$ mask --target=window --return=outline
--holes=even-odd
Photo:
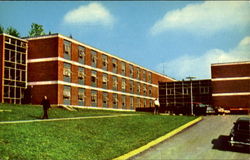
[[[126,72],[126,63],[125,62],[121,62],[121,74],[125,76]]]
[[[168,88],[167,91],[167,95],[173,95],[174,93],[174,89],[172,88]]]
[[[91,105],[93,106],[97,106],[97,91],[93,90],[91,92]]]
[[[80,67],[78,69],[78,83],[80,84],[84,84],[85,77],[84,68]]]
[[[117,90],[118,82],[117,78],[118,77],[114,76],[112,78],[113,82],[112,80],[113,84],[113,90]]]
[[[113,67],[112,71],[115,73],[117,73],[117,60],[116,59],[112,59],[112,69]]]
[[[151,83],[152,83],[152,73],[148,73],[148,82]]]
[[[146,108],[146,99],[143,99],[143,107]]]
[[[139,81],[137,84],[137,94],[140,94],[141,93],[141,89]]]
[[[125,109],[126,107],[126,96],[124,95],[122,95],[122,108]]]
[[[208,94],[209,92],[209,87],[201,87],[200,89],[200,93],[203,94]]]
[[[149,102],[150,107],[155,107],[153,105],[153,101],[151,99]]]
[[[147,94],[147,91],[146,84],[144,84],[143,87],[143,93],[146,97]]]
[[[83,106],[84,106],[85,98],[85,90],[81,88],[79,88],[78,91],[78,105]]]
[[[131,65],[129,65],[129,75],[132,79],[133,77],[133,72],[134,74],[133,67],[132,65]]]
[[[68,104],[69,105],[70,104],[71,94],[71,87],[69,86],[64,86],[63,91],[63,100],[64,104]]]
[[[102,96],[103,95],[102,99],[103,101],[103,107],[108,107],[108,93],[107,92],[103,92]]]
[[[103,88],[106,88],[107,90],[108,84],[108,75],[104,73],[103,74],[102,80]]]
[[[91,51],[91,65],[92,67],[96,67],[97,63],[97,52],[96,52],[92,50]]]
[[[124,79],[122,79],[122,87],[121,87],[123,92],[127,91],[126,90],[126,80]]]
[[[133,109],[134,107],[134,103],[132,95],[130,98],[130,109]]]
[[[152,96],[152,86],[148,86],[148,92],[149,96]]]
[[[139,79],[140,79],[140,69],[138,68],[136,68],[137,72],[136,70],[136,78]]]
[[[129,88],[130,86],[129,90],[130,88],[130,93],[133,93],[133,81],[131,79],[129,85],[130,83]]]
[[[79,53],[78,61],[83,64],[84,64],[85,56],[85,48],[81,46],[78,46],[78,55]]]
[[[137,107],[140,108],[141,108],[140,102],[140,98],[135,99],[137,100]]]
[[[108,70],[108,59],[107,55],[102,55],[102,60],[103,68],[104,70]]]
[[[65,63],[64,64],[63,73],[64,77],[64,81],[69,82],[71,82],[71,64]]]
[[[64,40],[64,57],[65,59],[69,59],[70,61],[71,57],[71,42]]]
[[[145,81],[146,81],[146,71],[144,69],[142,72],[143,76],[142,74],[142,80]]]
[[[118,108],[118,95],[117,94],[113,94],[113,108]]]
[[[91,85],[94,87],[98,86],[97,85],[97,72],[96,71],[92,71],[91,74]]]
[[[188,88],[183,88],[183,93],[184,95],[188,95],[190,91],[190,89]]]

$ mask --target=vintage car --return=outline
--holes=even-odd
[[[250,117],[240,117],[240,119],[239,117],[235,123],[234,121],[234,125],[231,131],[230,136],[229,144],[231,147],[238,146],[245,146],[250,147]]]

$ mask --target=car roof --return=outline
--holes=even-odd
[[[237,119],[237,122],[245,122],[250,123],[250,117],[241,117]]]

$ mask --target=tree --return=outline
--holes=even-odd
[[[4,27],[0,25],[0,34],[3,33],[4,33]]]
[[[13,27],[9,27],[5,30],[6,31],[4,32],[8,34],[16,37],[20,37],[20,33],[14,28]]]
[[[43,25],[35,24],[37,23],[33,23],[32,22],[31,29],[29,32],[29,36],[36,36],[45,35],[43,27]]]

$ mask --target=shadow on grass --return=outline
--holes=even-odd
[[[212,150],[213,149],[224,151],[236,152],[243,153],[248,153],[249,155],[250,151],[250,147],[246,146],[238,147],[231,147],[229,144],[230,137],[227,135],[220,135],[217,139],[213,139],[211,143],[213,144]]]

